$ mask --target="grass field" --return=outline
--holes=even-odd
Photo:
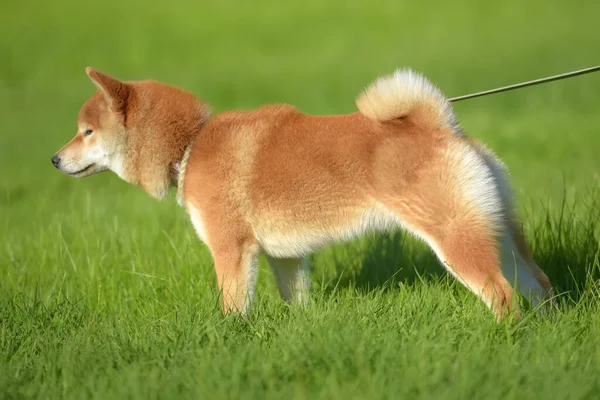
[[[600,397],[600,197],[600,112],[600,73],[460,103],[454,108],[467,134],[487,142],[509,166],[533,252],[560,294],[560,310],[543,320],[529,312],[520,324],[497,324],[482,303],[443,272],[428,249],[403,233],[363,239],[325,249],[312,257],[312,299],[306,312],[288,307],[279,300],[274,280],[263,259],[254,311],[247,322],[219,315],[211,258],[198,240],[183,210],[171,199],[160,203],[108,173],[77,181],[59,173],[50,164],[51,155],[75,134],[78,108],[95,90],[83,71],[88,64],[124,79],[158,79],[190,89],[211,103],[216,111],[285,101],[313,114],[354,112],[354,97],[376,76],[407,65],[425,73],[450,97],[600,63],[599,1],[508,1],[485,4],[477,1],[417,2],[308,1],[296,4],[272,1],[153,2],[106,0],[100,3],[63,0],[42,3],[26,0],[0,4],[0,399],[165,398],[280,398],[591,399]]]

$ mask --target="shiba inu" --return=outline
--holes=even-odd
[[[198,236],[209,248],[213,258],[224,312],[248,313],[256,282],[258,256],[263,251],[272,268],[283,300],[304,304],[308,301],[309,273],[305,256],[329,244],[348,240],[367,233],[402,228],[408,230],[428,244],[449,272],[486,303],[499,320],[509,312],[520,312],[511,283],[535,305],[551,296],[552,288],[548,278],[532,259],[519,225],[503,163],[486,146],[464,136],[446,96],[425,77],[407,68],[379,78],[357,96],[357,111],[349,115],[310,116],[289,105],[270,105],[247,111],[232,111],[211,115],[209,106],[190,92],[156,81],[122,81],[89,67],[85,71],[98,90],[79,111],[77,135],[52,157],[52,164],[62,172],[79,178],[110,169],[127,182],[143,187],[153,198],[162,199],[176,186],[178,202],[188,211]]]

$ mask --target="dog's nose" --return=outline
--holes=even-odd
[[[58,166],[60,162],[61,158],[57,156],[59,155],[54,155],[51,160],[54,166],[58,168]]]

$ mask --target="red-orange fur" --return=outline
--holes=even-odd
[[[484,300],[499,319],[508,311],[517,311],[512,287],[503,274],[501,252],[513,251],[539,283],[524,281],[524,285],[541,285],[545,294],[551,293],[550,281],[532,259],[507,195],[502,194],[495,162],[491,153],[465,137],[457,128],[441,95],[424,91],[416,97],[385,91],[387,80],[371,88],[357,101],[361,112],[334,116],[309,116],[288,105],[266,106],[254,110],[224,112],[208,119],[208,107],[190,93],[159,82],[122,82],[90,68],[87,73],[100,90],[84,106],[80,114],[80,126],[109,124],[102,132],[123,159],[122,179],[141,186],[153,196],[163,198],[172,182],[168,174],[189,147],[189,157],[182,173],[182,201],[191,216],[197,231],[212,252],[225,311],[248,311],[256,278],[256,258],[261,250],[267,254],[274,268],[288,268],[282,276],[281,281],[297,288],[302,275],[301,264],[293,261],[331,242],[349,239],[370,230],[387,230],[394,224],[405,227],[429,243],[449,271]],[[83,139],[80,134],[58,154],[79,154],[93,136]],[[481,170],[482,178],[470,169],[470,163]]]

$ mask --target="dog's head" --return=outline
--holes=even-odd
[[[118,173],[123,169],[123,161],[120,156],[124,143],[125,128],[124,119],[126,112],[126,107],[130,89],[128,85],[88,67],[86,71],[91,80],[100,89],[83,106],[79,114],[77,124],[77,135],[52,157],[52,162],[60,171],[75,177],[82,177],[106,170],[112,170]]]
[[[140,185],[155,198],[165,197],[172,182],[171,169],[179,160],[209,114],[208,107],[192,94],[172,86],[154,81],[125,82],[88,67],[86,73],[98,90],[92,97],[85,102],[79,113],[77,124],[77,135],[52,157],[52,164],[62,172],[77,178],[88,176],[103,171],[110,170],[116,173],[127,182]]]

